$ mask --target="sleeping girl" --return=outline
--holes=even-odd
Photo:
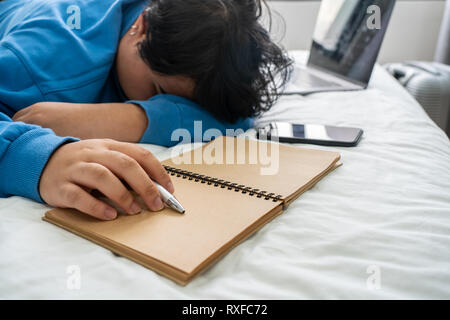
[[[171,138],[175,129],[183,128],[194,134],[194,121],[201,121],[203,130],[214,128],[225,134],[226,129],[247,129],[252,126],[252,118],[271,107],[289,76],[291,63],[285,52],[271,40],[267,30],[260,24],[261,0],[114,0],[106,1],[86,0],[5,0],[0,2],[0,176],[0,196],[19,195],[60,207],[72,207],[101,219],[114,219],[117,213],[113,208],[91,196],[89,191],[96,188],[131,215],[141,210],[120,180],[125,180],[143,199],[152,211],[164,207],[151,177],[173,192],[173,186],[161,165],[148,151],[128,142],[137,142],[171,146],[180,142]]]

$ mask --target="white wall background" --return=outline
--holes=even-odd
[[[379,63],[398,62],[409,60],[416,60],[433,61],[441,22],[445,5],[445,1],[441,0],[397,0],[396,4],[380,54],[379,59]],[[320,1],[270,1],[269,5],[284,17],[286,25],[286,29],[284,38],[281,42],[288,50],[297,49],[309,49],[317,15],[320,5]],[[282,27],[276,17],[274,18],[273,33],[278,40],[283,32]]]

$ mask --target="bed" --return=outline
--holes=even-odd
[[[0,199],[0,299],[105,299],[306,299],[387,299],[450,298],[450,142],[446,135],[434,124],[415,100],[381,66],[376,66],[369,88],[364,91],[313,94],[309,96],[285,96],[269,111],[256,121],[257,125],[276,120],[362,127],[366,133],[357,148],[308,147],[339,151],[344,164],[293,203],[284,213],[233,250],[211,268],[184,287],[124,258],[115,255],[103,248],[41,220],[48,207],[20,197]],[[157,146],[145,145],[162,160],[170,155],[170,150]],[[80,288],[69,285],[75,274],[79,275]],[[306,58],[306,52],[291,52],[299,61]],[[254,129],[245,133],[254,137]]]

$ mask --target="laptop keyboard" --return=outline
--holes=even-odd
[[[328,81],[311,73],[304,69],[297,70],[298,73],[296,79],[296,83],[300,84],[301,86],[316,87],[341,87],[338,83],[330,81]]]

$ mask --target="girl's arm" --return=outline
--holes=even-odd
[[[177,96],[165,94],[159,94],[145,101],[129,101],[122,103],[80,104],[45,102],[36,104],[20,111],[14,116],[13,120],[36,124],[55,130],[57,135],[66,136],[73,136],[84,139],[95,138],[109,138],[126,142],[138,142],[171,147],[181,142],[188,143],[195,141],[207,141],[211,139],[210,134],[233,135],[239,134],[252,127],[254,121],[250,118],[244,118],[234,123],[225,123],[215,118],[193,101]],[[214,129],[207,134],[208,129]]]
[[[14,115],[13,120],[33,124],[52,129],[59,136],[71,136],[83,139],[108,138],[125,142],[139,142],[147,127],[148,123],[147,117],[145,111],[140,107],[134,104],[128,103],[77,104],[73,103],[47,102],[40,102],[21,110]]]

